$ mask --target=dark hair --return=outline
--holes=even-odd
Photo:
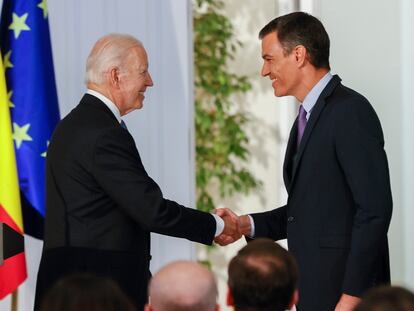
[[[263,27],[259,34],[260,39],[271,33],[275,33],[286,54],[290,54],[296,45],[303,45],[309,55],[309,60],[311,64],[317,68],[325,68],[330,69],[329,60],[330,42],[329,37],[322,23],[315,17],[303,12],[296,12],[278,17],[269,22],[265,27]]]
[[[298,270],[296,262],[292,255],[282,247],[270,239],[258,239],[249,243],[243,248],[238,253],[230,262],[228,270],[228,283],[233,299],[234,306],[236,311],[253,310],[270,311],[286,310],[292,300],[298,281]]]
[[[371,289],[363,298],[361,302],[355,309],[355,311],[410,311],[414,310],[414,294],[406,289],[396,286],[381,286],[376,288]]]
[[[41,304],[41,311],[128,311],[134,311],[133,305],[123,293],[116,283],[109,279],[87,274],[75,274],[64,278],[59,281],[48,291]]]

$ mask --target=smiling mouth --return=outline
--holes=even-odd
[[[271,79],[272,84],[271,82],[271,84],[273,89],[276,91],[276,90],[278,86],[278,84],[277,86],[278,82],[277,78],[273,78],[275,79]]]

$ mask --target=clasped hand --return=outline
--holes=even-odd
[[[225,224],[223,232],[213,240],[219,245],[224,246],[234,242],[241,238],[242,235],[249,235],[251,226],[250,221],[247,215],[239,216],[234,213],[231,209],[227,208],[220,208],[215,210],[215,214],[222,218]]]

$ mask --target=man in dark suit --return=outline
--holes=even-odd
[[[144,48],[140,42],[131,36],[116,34],[103,37],[95,44],[87,60],[86,79],[88,90],[77,107],[62,120],[55,130],[48,149],[47,160],[47,198],[44,247],[38,275],[36,294],[36,309],[43,295],[58,279],[67,274],[83,272],[93,273],[114,279],[141,311],[147,299],[147,283],[150,276],[149,268],[150,258],[150,232],[188,239],[200,243],[209,244],[221,233],[239,236],[237,218],[221,217],[187,208],[164,198],[158,185],[147,175],[132,137],[120,117],[142,107],[146,88],[154,85],[148,70],[148,59]]]
[[[276,97],[292,95],[301,103],[298,117],[293,124],[289,139],[283,167],[285,185],[288,193],[287,205],[267,212],[241,216],[241,231],[252,238],[267,237],[278,240],[287,238],[289,249],[297,258],[300,274],[298,311],[311,311],[352,310],[359,300],[360,295],[375,284],[390,282],[387,236],[392,210],[392,201],[387,160],[384,148],[384,138],[379,120],[372,106],[362,95],[342,85],[339,76],[330,74],[329,55],[329,37],[320,21],[314,17],[302,12],[295,12],[272,20],[261,31],[263,66],[261,75],[270,77]],[[227,211],[220,211],[221,216]],[[230,242],[224,239],[221,243]]]

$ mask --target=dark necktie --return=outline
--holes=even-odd
[[[303,107],[303,105],[300,105],[299,110],[298,121],[298,125],[297,144],[297,149],[299,149],[300,141],[301,143],[302,138],[307,122],[306,115],[307,113]]]
[[[128,130],[126,125],[124,121],[122,119],[120,124],[121,126],[121,127],[127,130]]]

